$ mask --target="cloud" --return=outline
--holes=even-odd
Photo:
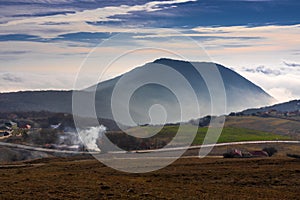
[[[54,4],[69,3],[74,2],[74,0],[9,0],[9,2],[18,3],[27,3],[32,4],[30,3],[46,4]]]
[[[121,29],[125,31],[136,28],[139,23],[135,23],[131,26],[123,27],[122,24],[125,20],[124,16],[132,15],[137,12],[148,13],[156,12],[158,11],[167,9],[176,4],[182,4],[197,1],[195,0],[167,0],[163,1],[143,1],[135,2],[134,6],[132,1],[117,1],[119,5],[114,5],[116,2],[112,5],[106,6],[106,3],[102,1],[97,1],[97,3],[83,4],[82,1],[73,4],[63,5],[58,7],[51,4],[46,8],[41,9],[31,4],[25,6],[32,6],[33,9],[30,7],[21,12],[16,12],[13,10],[20,10],[21,6],[5,9],[3,9],[4,14],[0,12],[1,19],[0,26],[2,34],[28,34],[38,36],[42,38],[53,38],[63,34],[86,31],[87,32],[106,32],[110,29],[113,31],[117,29]],[[103,25],[115,25],[112,27],[103,27]],[[14,12],[14,16],[9,14]],[[8,6],[4,2],[4,6]],[[152,21],[147,19],[146,21]]]
[[[32,51],[19,50],[16,50],[12,51],[0,51],[0,56],[3,55],[17,55],[30,53]]]
[[[299,74],[284,74],[277,76],[272,76],[262,73],[255,73],[243,71],[238,71],[238,72],[251,81],[256,84],[263,88],[263,89],[280,102],[282,102],[295,99],[300,99],[300,92],[299,87],[300,83]]]
[[[108,17],[112,23],[114,19],[118,19],[125,24],[136,25],[145,25],[155,27],[187,27],[191,28],[199,26],[223,25],[226,26],[232,25],[251,24],[255,21],[254,25],[277,24],[283,25],[294,24],[298,22],[299,1],[295,0],[281,1],[263,1],[260,3],[248,3],[244,1],[221,0],[209,1],[193,0],[189,1],[167,0],[159,0],[155,1],[139,0],[132,1],[126,0],[111,1],[97,0],[33,0],[29,1],[23,0],[3,0],[1,3],[2,9],[0,10],[1,22],[6,22],[24,19],[25,17],[30,18],[35,18],[39,16],[63,16],[66,14],[77,14],[81,12],[90,11],[98,9],[99,13],[108,9],[106,8],[113,8],[116,10],[123,9],[131,9],[127,12],[115,13],[112,12],[113,16]],[[108,20],[104,21],[100,18],[98,23],[103,22],[108,23]],[[286,10],[289,10],[289,15],[286,15]],[[98,21],[88,21],[95,23]],[[151,12],[148,11],[150,7]]]
[[[59,35],[58,37],[52,39],[52,41],[59,41],[57,40],[64,41],[69,41],[80,42],[89,43],[93,43],[97,44],[103,40],[103,39],[111,37],[114,34],[102,32],[77,32],[75,33],[71,33]]]
[[[18,14],[11,16],[13,17],[17,17],[15,18],[22,17],[22,18],[29,17],[41,17],[55,15],[62,15],[71,14],[69,13],[74,14],[75,12],[76,11],[71,11],[65,10],[67,11],[60,11],[44,12],[35,13],[25,14]]]
[[[183,36],[190,37],[197,40],[197,39],[206,40],[224,39],[235,40],[256,40],[263,39],[262,37],[254,36],[246,36],[242,37],[236,36],[222,36],[221,34],[218,36],[212,34],[214,33],[208,32],[206,34],[200,33],[185,33],[181,32],[175,33],[170,33],[166,32],[164,35],[164,33],[160,34],[155,34],[151,33],[145,34],[141,34],[133,37],[135,38],[139,38],[143,39],[148,38],[152,39],[153,38],[172,38],[181,37]]]
[[[289,63],[285,61],[283,61],[284,64],[289,67],[300,67],[300,64],[296,63]]]
[[[280,102],[286,102],[294,98],[293,92],[289,89],[282,87],[274,87],[270,89],[269,88],[268,92],[271,96],[276,97],[276,99]]]
[[[269,68],[267,68],[264,66],[260,66],[256,68],[256,71],[260,73],[263,73],[269,75],[275,75],[277,76],[281,74],[282,73],[278,70],[274,70]]]
[[[0,72],[0,84],[1,92],[5,92],[18,91],[24,90],[25,87],[27,91],[28,90],[39,90],[62,89],[71,89],[73,84],[74,79],[74,75],[71,76],[66,74],[58,74],[60,73],[52,74],[54,73],[48,74],[29,73],[25,72],[16,72],[12,73],[8,72],[3,72],[5,73]]]
[[[163,5],[170,5],[194,1],[196,0],[170,0],[168,1],[153,1],[142,5],[126,6],[128,5],[114,6],[98,8],[93,10],[88,10],[80,11],[73,13],[65,13],[62,15],[36,17],[33,19],[27,19],[15,20],[8,22],[8,25],[13,24],[27,23],[46,22],[58,23],[61,22],[86,22],[109,21],[119,21],[122,19],[115,19],[109,18],[116,15],[129,15],[133,12],[142,11],[148,12],[152,12],[164,9]]]
[[[42,38],[38,36],[34,35],[20,34],[16,34],[0,35],[0,42],[15,41],[21,41],[40,42],[44,42],[50,43],[48,42],[68,41],[86,43],[92,43],[97,44],[99,43],[104,39],[111,37],[114,34],[102,32],[76,32],[74,33],[63,34],[56,36],[58,37],[50,38]],[[21,53],[17,51],[16,51],[16,53]]]
[[[248,72],[255,73],[262,73],[268,75],[274,75],[276,76],[281,75],[281,71],[280,70],[276,70],[269,68],[268,68],[264,66],[260,66],[254,69],[250,68],[245,68],[244,70]]]
[[[251,2],[268,2],[277,1],[275,0],[231,0],[234,1],[238,1]]]
[[[0,35],[0,42],[7,41],[43,41],[43,39],[38,36],[25,34],[9,34],[5,35]]]
[[[2,75],[1,73],[0,79],[3,81],[9,82],[20,83],[22,82],[22,78],[14,75],[15,74],[7,73],[3,73]]]

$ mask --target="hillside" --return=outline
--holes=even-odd
[[[247,109],[247,110],[242,111],[243,114],[247,114],[247,115],[256,113],[260,112],[262,112],[260,113],[269,111],[274,110],[281,112],[288,112],[299,111],[300,109],[300,100],[292,100],[292,101],[276,104],[275,105],[258,108]]]
[[[217,142],[220,143],[241,142],[246,141],[261,141],[296,140],[300,140],[300,122],[291,120],[272,118],[266,118],[251,116],[235,116],[237,117],[228,116],[221,134]],[[134,150],[142,148],[161,148],[172,140],[178,131],[179,125],[177,124],[170,124],[172,125],[158,126],[146,126],[130,128],[124,133],[120,131],[118,132],[109,132],[108,135],[109,139],[123,149],[130,150]],[[181,140],[183,143],[195,132],[195,125],[189,123],[181,125],[181,130],[185,133],[178,138],[178,143],[174,144],[175,145],[181,146]],[[192,145],[200,145],[202,144],[207,133],[208,127],[199,127]],[[132,136],[141,135],[147,139],[145,139],[132,137]]]
[[[133,85],[148,76],[150,71],[159,70],[161,65],[166,66],[179,72],[188,82],[192,87],[199,103],[202,116],[210,113],[210,106],[211,102],[207,87],[203,78],[193,66],[200,69],[211,70],[216,66],[223,80],[227,99],[227,112],[233,111],[270,104],[273,98],[256,85],[230,69],[218,64],[213,63],[195,62],[191,62],[167,59],[158,59],[151,63],[148,63],[116,78],[103,82],[81,91],[76,91],[76,93],[81,99],[83,103],[80,107],[80,114],[85,117],[90,117],[90,113],[95,108],[89,104],[85,105],[89,98],[92,97],[92,91],[96,89],[95,105],[97,114],[100,118],[112,119],[111,102],[112,93],[117,82],[123,77],[129,77],[124,85]],[[26,91],[24,92],[4,93],[0,94],[0,112],[33,111],[46,111],[68,113],[72,113],[72,91]],[[141,124],[149,123],[150,119],[148,115],[148,111],[151,106],[158,103],[164,106],[168,115],[167,122],[186,120],[199,117],[194,114],[187,115],[181,118],[180,107],[176,98],[172,92],[166,88],[155,84],[147,84],[137,90],[132,96],[130,100],[130,112],[132,117],[136,123]],[[178,83],[176,77],[169,76],[169,74],[157,74],[175,87],[179,94],[185,95],[187,89]],[[181,101],[182,105],[186,105],[190,113],[195,113],[194,109],[196,105]],[[124,99],[121,98],[116,100],[121,110],[129,105],[124,104]],[[215,113],[219,115],[225,113]]]
[[[288,134],[280,134],[262,130],[242,127],[225,125],[219,138],[218,143],[240,142],[245,141],[265,141],[288,140],[292,140],[292,137]],[[145,139],[144,142],[149,143],[159,143],[158,146],[168,143],[177,133],[178,129],[178,125],[172,125],[168,126],[164,126],[155,136]],[[159,128],[155,126],[151,127],[143,127],[137,128],[137,127],[127,130],[127,132],[133,135],[143,133],[143,137],[149,135]],[[199,127],[195,138],[192,145],[200,145],[202,144],[207,133],[208,127]],[[188,137],[192,134],[194,130],[193,125],[188,124],[180,126],[184,133],[177,141],[186,141],[186,137]],[[123,134],[118,134],[118,136],[113,137],[112,141],[121,141],[118,145],[127,145],[129,142],[122,141],[121,138],[126,136]],[[139,139],[136,143],[138,145],[143,140]],[[129,141],[133,141],[134,139],[133,137],[131,140],[127,139]],[[177,144],[180,146],[180,143]]]
[[[229,127],[244,128],[261,131],[264,131],[276,134],[283,135],[288,135],[296,139],[300,139],[300,121],[296,121],[292,120],[276,118],[268,117],[269,118],[264,117],[250,116],[227,116],[226,119],[225,127]]]

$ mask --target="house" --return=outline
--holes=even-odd
[[[298,116],[298,111],[291,111],[293,112],[289,112],[288,111],[287,116],[292,117]]]
[[[266,112],[271,115],[276,115],[278,111],[274,109],[272,109]]]
[[[242,157],[242,151],[238,150],[239,149],[234,149],[232,153],[233,153],[234,157]]]
[[[248,152],[253,156],[251,157],[269,157],[269,154],[265,151],[252,151]]]
[[[235,150],[232,150],[228,152],[223,154],[224,158],[239,158],[243,157],[242,151],[237,149],[233,149]]]
[[[223,154],[224,158],[247,158],[264,157],[269,157],[269,155],[266,151],[260,150],[262,151],[253,151],[247,152],[249,151],[243,151],[243,152],[237,149],[235,149],[228,151],[229,152]]]
[[[9,127],[4,124],[0,125],[0,132],[11,131],[12,129],[13,128]]]
[[[0,137],[7,136],[9,135],[13,132],[13,128],[17,127],[17,123],[10,121],[9,122],[5,122],[5,123],[0,125]]]
[[[4,125],[11,128],[17,128],[17,126],[18,128],[17,123],[10,121],[6,122],[5,121]]]
[[[31,125],[27,124],[25,124],[19,127],[22,129],[26,129],[27,130],[31,129]]]

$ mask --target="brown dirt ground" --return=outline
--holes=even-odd
[[[17,163],[13,165],[2,165],[0,169],[0,199],[277,199],[300,199],[300,159],[295,159],[279,156],[270,158],[242,159],[203,158],[183,158],[178,160],[170,166],[155,172],[140,174],[130,174],[121,172],[107,167],[91,157],[85,157],[62,158],[50,158],[27,162]]]

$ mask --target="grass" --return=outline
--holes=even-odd
[[[275,157],[270,158],[252,159],[230,159],[208,158],[201,159],[197,158],[179,159],[170,166],[154,172],[139,174],[124,173],[106,166],[95,159],[79,158],[82,160],[77,160],[73,157],[67,158],[56,158],[30,161],[39,165],[23,167],[8,167],[0,169],[0,181],[3,185],[0,189],[0,199],[12,199],[16,200],[31,199],[120,199],[140,199],[144,200],[153,199],[200,199],[299,199],[299,187],[300,163],[296,159]],[[162,160],[158,159],[145,159],[145,163],[137,165],[136,168],[140,167],[150,162],[154,164],[160,165]]]
[[[222,132],[218,140],[218,143],[234,142],[247,141],[263,141],[282,140],[288,140],[292,139],[288,136],[285,136],[267,132],[248,129],[244,128],[226,127],[224,128],[223,128]],[[193,143],[194,144],[202,144],[206,133],[207,132],[207,128],[199,128],[198,131],[197,135]]]
[[[228,127],[245,128],[253,130],[258,130],[272,133],[281,135],[288,134],[294,138],[296,139],[300,139],[299,137],[300,131],[300,121],[289,120],[287,119],[274,118],[270,117],[266,118],[260,117],[250,116],[236,117],[228,116],[230,117],[226,117],[226,121],[225,126]]]
[[[290,140],[293,139],[289,136],[276,134],[271,132],[261,131],[244,128],[230,127],[224,127],[220,136],[217,143],[235,142],[246,141],[261,141],[284,140]],[[183,125],[182,128],[183,128],[182,135],[180,136],[178,141],[184,141],[190,136],[197,130],[196,136],[193,142],[193,145],[198,145],[202,144],[204,139],[207,134],[208,127],[204,127],[198,128],[192,125]],[[178,126],[167,126],[162,128],[159,132],[158,137],[160,139],[168,139],[173,138],[176,134],[178,130]],[[144,137],[150,136],[159,131],[158,127],[143,127],[141,128],[135,128],[130,130],[131,134],[138,133],[143,133]],[[215,129],[212,129],[214,134]]]

